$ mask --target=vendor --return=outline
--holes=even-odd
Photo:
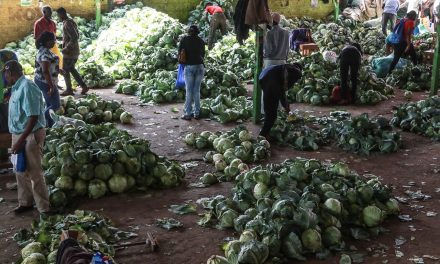
[[[263,68],[273,65],[279,65],[286,64],[287,59],[289,50],[289,32],[285,29],[281,28],[279,24],[281,19],[280,14],[276,13],[272,14],[273,23],[272,28],[268,31],[264,42],[263,53]]]
[[[356,101],[357,83],[358,73],[361,65],[362,53],[361,47],[358,43],[354,43],[343,48],[339,57],[340,68],[341,90],[341,100],[338,104],[344,105]],[[350,73],[351,86],[351,90],[349,89],[348,76]]]
[[[382,21],[382,31],[385,36],[387,36],[387,27],[389,26],[391,32],[393,29],[394,25],[396,21],[397,14],[400,4],[399,0],[385,0],[383,4],[383,8]]]
[[[302,69],[301,65],[296,63],[292,64],[273,65],[266,68],[260,73],[259,79],[263,92],[264,110],[265,114],[264,123],[260,133],[260,135],[268,139],[270,131],[274,125],[277,118],[278,107],[280,103],[286,112],[290,112],[290,107],[286,97],[287,90],[295,84],[302,76]]]
[[[222,8],[218,5],[214,5],[214,4],[210,2],[205,5],[205,8],[206,20],[209,21],[208,17],[211,16],[210,27],[208,41],[208,46],[209,50],[212,49],[216,40],[216,32],[219,28],[223,36],[227,33],[227,19]]]

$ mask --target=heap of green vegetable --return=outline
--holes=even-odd
[[[110,86],[114,84],[116,82],[115,81],[114,77],[104,71],[104,68],[100,65],[95,64],[97,63],[91,62],[85,62],[79,65],[78,71],[83,78],[83,80],[89,88],[105,88]]]
[[[371,175],[367,178],[352,171],[343,163],[326,163],[313,159],[297,158],[293,160],[287,160],[280,164],[271,164],[264,167],[259,166],[237,176],[235,185],[232,191],[232,199],[220,196],[200,201],[207,211],[198,224],[205,226],[216,226],[222,229],[233,229],[240,234],[240,238],[229,242],[224,246],[225,258],[220,258],[223,262],[207,262],[211,263],[285,263],[294,260],[304,260],[313,254],[319,259],[324,259],[330,255],[332,251],[339,252],[346,247],[344,242],[345,238],[366,239],[377,236],[384,230],[381,226],[385,219],[399,212],[398,202],[392,198],[391,188],[381,183],[378,177]]]
[[[68,96],[61,98],[61,108],[57,112],[57,114],[62,115],[84,121],[89,124],[95,124],[107,122],[118,121],[125,123],[132,123],[132,117],[130,113],[126,112],[122,106],[121,102],[115,100],[107,101],[95,94],[90,94],[83,98],[76,99],[72,96]]]
[[[288,90],[288,97],[289,101],[294,102],[310,103],[313,105],[324,105],[330,103],[330,97],[332,89],[340,83],[338,66],[331,62],[325,61],[321,53],[315,53],[310,56],[298,58],[299,62],[303,65],[303,76],[301,80],[295,84],[293,88]],[[356,102],[362,104],[376,104],[386,99],[393,94],[393,90],[391,86],[386,84],[384,80],[377,77],[369,66],[364,66],[360,69],[359,76],[359,81]]]
[[[386,83],[394,87],[397,87],[404,90],[411,91],[417,91],[430,90],[432,69],[431,65],[423,64],[416,65],[410,64],[405,67],[401,69],[395,69],[386,79]]]
[[[91,125],[87,124],[76,128],[71,125],[50,129],[47,136],[42,164],[45,171],[46,182],[50,187],[50,198],[51,206],[55,208],[63,208],[72,197],[85,196],[95,199],[110,193],[120,193],[132,190],[143,190],[151,188],[171,188],[180,184],[185,174],[184,168],[177,163],[155,154],[150,150],[150,145],[147,140],[134,137],[126,132],[115,128],[113,124],[107,123],[100,125]]]
[[[369,155],[373,152],[388,153],[397,151],[401,145],[401,138],[400,133],[393,131],[387,119],[382,117],[369,118],[366,113],[353,117],[347,112],[336,111],[330,113],[330,116],[317,117],[313,116],[308,116],[303,113],[298,112],[288,115],[281,113],[279,117],[271,131],[270,136],[281,145],[287,145],[299,150],[317,150],[320,146],[327,145],[333,142],[346,151],[353,152],[362,155]]]
[[[241,96],[233,98],[231,96],[227,96],[223,94],[219,94],[215,99],[208,98],[201,101],[201,117],[206,118],[212,118],[218,121],[222,124],[237,121],[242,121],[246,120],[251,117],[252,113],[252,102],[245,97]]]
[[[77,242],[89,252],[92,253],[99,251],[107,256],[114,257],[115,251],[113,246],[119,241],[137,236],[136,234],[122,231],[116,228],[110,220],[94,212],[77,210],[72,214],[64,216],[60,215],[50,216],[46,219],[38,221],[34,221],[30,229],[22,229],[14,235],[14,239],[22,249],[21,252],[21,264],[56,264],[56,259],[57,251],[61,242],[60,239],[62,231],[78,232],[79,236]]]
[[[432,96],[424,100],[421,100],[417,102],[411,102],[403,104],[399,106],[395,109],[391,123],[393,126],[402,128],[404,130],[424,135],[431,138],[435,140],[440,140],[440,97],[436,96]]]
[[[251,133],[247,130],[245,126],[240,125],[230,131],[223,133],[213,133],[206,131],[199,134],[193,133],[186,135],[184,140],[187,145],[192,146],[198,149],[212,149],[206,153],[204,158],[206,162],[214,164],[216,171],[225,173],[219,178],[223,181],[230,181],[241,172],[247,171],[249,169],[247,164],[255,162],[259,162],[268,159],[270,155],[270,145],[268,141],[260,137],[254,138]],[[207,173],[200,179],[203,184],[208,185],[215,184],[219,180],[214,174]]]

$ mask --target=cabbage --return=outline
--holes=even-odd
[[[302,166],[298,164],[290,166],[288,173],[289,177],[298,181],[303,181],[307,179],[308,177],[308,175],[306,171],[303,166]]]
[[[238,166],[243,162],[239,159],[234,159],[229,165],[232,167],[238,168]]]
[[[105,195],[107,191],[107,187],[105,182],[99,179],[94,179],[90,181],[88,187],[89,197],[95,199],[99,198]]]
[[[223,229],[230,228],[234,227],[234,220],[239,216],[237,212],[231,209],[229,209],[222,213],[219,218],[219,227]]]
[[[386,202],[387,212],[387,213],[392,214],[398,214],[400,210],[399,207],[398,201],[395,199],[391,198]]]
[[[205,148],[209,146],[209,143],[207,139],[203,137],[197,137],[195,143],[195,145],[197,149],[201,149]]]
[[[21,263],[24,264],[46,264],[46,260],[45,256],[41,253],[32,253],[31,255],[24,259]]]
[[[215,162],[215,167],[217,171],[222,172],[224,171],[227,165],[225,161],[224,160],[220,160],[220,161]]]
[[[110,111],[104,111],[103,114],[103,120],[106,122],[111,122],[113,118],[112,116],[112,112]]]
[[[229,149],[234,147],[234,145],[232,141],[226,138],[222,138],[218,143],[218,148],[216,150],[221,153],[225,153],[225,151]]]
[[[204,159],[204,161],[208,163],[213,163],[213,156],[216,154],[215,151],[209,151],[205,154]]]
[[[235,219],[234,220],[234,229],[239,232],[242,232],[244,230],[246,223],[252,220],[252,218],[250,216],[246,215],[241,215]]]
[[[228,242],[224,248],[225,255],[229,260],[231,257],[238,256],[239,253],[241,249],[242,244],[243,243],[238,240],[235,240]]]
[[[65,193],[61,190],[57,188],[55,188],[51,190],[49,196],[50,206],[54,208],[61,208],[65,206],[67,202],[67,198]]]
[[[268,190],[268,186],[262,183],[257,183],[254,188],[253,190],[253,194],[256,199],[259,199],[264,197]]]
[[[338,216],[340,215],[342,210],[342,206],[339,200],[333,198],[329,198],[325,201],[324,206],[324,208],[333,215]]]
[[[282,243],[282,252],[287,258],[296,259],[301,261],[305,261],[306,259],[305,257],[300,254],[303,252],[303,249],[301,241],[297,235],[294,232],[290,232],[288,236],[285,237]]]
[[[73,182],[72,178],[65,176],[61,176],[63,177],[59,177],[55,182],[55,187],[60,189],[63,190],[69,190],[73,189]]]
[[[383,216],[382,213],[381,209],[375,206],[368,206],[363,209],[362,216],[363,221],[367,227],[375,227],[379,225],[382,221]]]
[[[200,182],[201,182],[206,185],[212,185],[219,182],[218,181],[218,180],[216,176],[211,173],[206,173],[200,178]]]
[[[244,147],[245,150],[247,151],[251,151],[253,149],[253,145],[252,142],[248,141],[245,141],[241,143],[241,146]]]
[[[330,169],[331,172],[337,175],[343,176],[345,177],[349,175],[350,171],[347,165],[339,162],[340,163],[333,164],[333,165]]]
[[[208,260],[206,264],[230,264],[230,262],[225,258],[221,256],[216,255],[212,255],[214,256],[211,256]]]
[[[128,112],[123,112],[120,116],[120,120],[122,124],[129,124],[133,123],[133,116]]]
[[[128,184],[127,182],[127,178],[123,176],[118,174],[114,174],[109,180],[108,183],[108,187],[111,192],[116,193],[120,193],[124,192],[127,188]]]
[[[345,254],[342,254],[340,260],[339,259],[339,264],[352,264],[352,262],[350,256]]]
[[[233,148],[226,150],[223,155],[225,161],[230,164],[233,160],[237,158],[236,156]]]
[[[97,179],[106,180],[108,180],[113,173],[112,166],[111,164],[100,164],[96,166],[94,170],[94,174]]]
[[[269,170],[257,170],[254,175],[254,180],[257,182],[262,183],[266,185],[269,185],[271,180],[271,174]]]
[[[329,246],[340,245],[342,238],[342,236],[340,230],[334,226],[330,226],[325,229],[323,233],[323,241],[326,246]]]
[[[240,164],[239,164],[238,168],[240,172],[241,173],[249,171],[249,168],[247,164],[243,163],[242,163]]]
[[[269,149],[270,147],[270,143],[266,140],[264,139],[262,140],[258,143],[264,147],[264,148]]]
[[[241,234],[239,240],[241,242],[248,242],[254,240],[256,240],[258,237],[254,230],[244,230]]]
[[[88,181],[94,178],[94,166],[91,164],[86,164],[81,167],[78,173],[78,177],[83,180]]]
[[[269,255],[269,250],[267,245],[263,243],[256,240],[252,240],[245,243],[241,246],[241,249],[238,256],[238,263],[259,264],[264,264],[267,259]]]
[[[56,260],[56,258],[58,250],[54,250],[56,251],[53,251],[49,254],[47,258],[47,263],[49,264],[53,264],[51,263],[55,264]]]
[[[75,158],[76,162],[82,165],[90,163],[91,155],[90,151],[86,150],[80,150],[76,152],[75,153]]]
[[[85,116],[88,112],[89,114],[89,109],[85,106],[79,106],[77,109],[79,114],[83,116]]]
[[[304,246],[306,248],[312,252],[317,252],[322,247],[321,236],[319,232],[317,230],[313,229],[307,229],[302,233],[301,238],[302,243]]]
[[[133,176],[127,175],[129,176],[126,176],[127,181],[127,185],[126,190],[129,190],[133,188],[136,184],[136,180]]]
[[[30,256],[31,254],[36,253],[43,253],[44,249],[42,244],[39,242],[32,242],[27,245],[21,250],[21,255],[23,259],[24,259]]]
[[[87,194],[88,188],[87,182],[81,179],[76,179],[74,185],[74,189],[77,194],[81,196],[83,196]]]
[[[143,164],[148,166],[149,167],[153,166],[155,165],[157,160],[156,155],[150,152],[148,152],[144,154],[142,160]]]
[[[252,140],[252,136],[250,132],[246,130],[244,130],[239,133],[239,140],[242,142],[248,141]]]
[[[228,178],[232,178],[238,175],[240,171],[239,171],[238,167],[228,166],[227,166],[224,171],[225,176]]]
[[[214,154],[212,158],[213,162],[215,163],[219,161],[224,160],[224,156],[222,154],[216,153],[218,154]]]

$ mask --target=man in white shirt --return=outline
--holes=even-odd
[[[397,12],[399,8],[400,4],[400,0],[385,0],[383,6],[384,12],[383,10],[382,21],[382,31],[385,36],[387,36],[387,26],[389,25],[390,30],[392,31],[396,20]]]
[[[418,15],[421,9],[422,4],[422,0],[407,0],[408,4],[407,13],[412,12],[410,11],[415,11]]]

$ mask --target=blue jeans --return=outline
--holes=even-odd
[[[205,70],[203,64],[197,65],[185,65],[184,73],[185,77],[186,91],[186,96],[184,108],[184,113],[186,116],[190,116],[194,114],[194,116],[198,116],[200,113],[200,88],[202,80],[204,76]],[[192,105],[194,102],[194,111],[193,113]]]
[[[34,77],[34,81],[40,89],[41,90],[45,100],[46,104],[45,116],[46,118],[47,123],[47,127],[53,127],[51,126],[55,123],[54,122],[50,116],[49,111],[51,108],[54,112],[58,110],[59,109],[61,105],[60,101],[60,97],[58,89],[55,85],[52,92],[52,93],[49,97],[48,92],[48,85],[45,83],[35,78]]]

